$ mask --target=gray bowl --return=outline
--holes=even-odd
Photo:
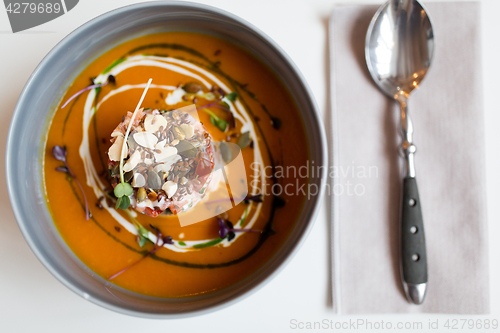
[[[275,276],[296,251],[311,228],[321,201],[326,173],[325,167],[322,176],[309,180],[321,189],[320,194],[310,198],[306,203],[294,230],[279,251],[255,273],[239,283],[220,291],[199,296],[176,299],[155,298],[138,294],[113,285],[96,274],[81,262],[67,246],[54,225],[45,198],[42,180],[42,159],[45,139],[49,122],[62,95],[69,85],[87,65],[108,50],[125,41],[142,35],[168,30],[201,32],[221,37],[243,47],[270,66],[288,87],[302,115],[307,134],[311,158],[316,166],[327,166],[327,160],[325,135],[312,94],[300,72],[288,56],[268,37],[256,28],[234,15],[213,7],[183,2],[148,2],[116,9],[96,18],[77,29],[59,43],[43,60],[32,74],[23,90],[15,109],[9,131],[6,153],[6,172],[8,191],[14,213],[25,239],[37,257],[55,277],[74,292],[88,300],[109,309],[126,314],[152,318],[171,318],[204,313],[233,303],[254,291]]]

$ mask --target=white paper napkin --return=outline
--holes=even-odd
[[[485,203],[485,178],[480,35],[479,29],[480,15],[479,3],[425,3],[434,26],[436,50],[430,72],[410,100],[408,108],[414,124],[414,142],[417,147],[416,160],[417,178],[422,206],[427,246],[429,282],[425,303],[419,306],[407,302],[401,285],[399,265],[399,215],[402,169],[402,159],[398,152],[399,137],[399,115],[397,105],[379,91],[371,79],[365,63],[364,50],[365,35],[370,21],[379,6],[339,6],[335,8],[330,23],[330,47],[332,83],[332,125],[336,174],[333,199],[333,283],[334,305],[337,312],[350,314],[371,313],[437,313],[480,314],[489,312],[487,225]]]

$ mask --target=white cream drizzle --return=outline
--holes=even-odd
[[[224,83],[211,73],[189,62],[169,57],[137,55],[128,58],[123,62],[112,68],[110,72],[100,75],[95,79],[95,83],[106,82],[109,75],[116,76],[127,69],[139,66],[159,67],[199,80],[206,88],[211,89],[211,84],[199,75],[204,76],[226,91],[232,91]],[[147,84],[138,84],[134,85],[125,85],[111,91],[101,99],[93,111],[93,106],[96,95],[95,88],[89,92],[84,108],[83,121],[83,136],[79,151],[80,156],[83,162],[87,180],[87,185],[91,187],[98,198],[105,194],[101,189],[106,188],[99,178],[90,154],[88,131],[94,113],[98,111],[102,104],[115,95],[133,89],[144,89]],[[266,184],[265,174],[263,168],[263,160],[255,129],[249,115],[239,100],[232,102],[225,97],[224,101],[228,104],[236,119],[242,123],[242,132],[248,131],[252,140],[256,143],[253,150],[254,154],[254,162],[258,163],[260,169],[254,170],[253,179],[260,178],[260,186],[252,186],[250,195],[256,195]],[[180,88],[167,85],[156,85],[152,84],[150,88],[162,89],[170,91],[166,99],[167,104],[172,105],[180,102],[185,92]],[[113,207],[109,207],[104,200],[102,205],[121,226],[134,235],[139,235],[134,225],[118,213]],[[178,245],[178,241],[174,241],[174,244],[164,244],[165,248],[177,252],[184,252],[196,250],[192,248],[193,245],[202,244],[215,239],[194,241],[183,241],[187,246]],[[261,212],[261,205],[256,205],[256,209],[250,221],[245,221],[245,228],[252,228]],[[218,244],[227,247],[234,243],[242,234],[236,233],[235,238],[230,242],[225,239]],[[156,242],[156,235],[150,232],[148,237],[151,241]],[[255,203],[250,202],[248,208],[250,212]],[[210,192],[202,201],[209,200]],[[201,75],[194,73],[185,68],[191,69]],[[244,217],[245,212],[236,224]],[[138,215],[132,211],[133,216]]]

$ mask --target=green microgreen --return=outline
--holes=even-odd
[[[229,101],[234,102],[238,96],[238,93],[236,92],[232,92],[230,93],[225,96]]]
[[[204,111],[210,115],[210,120],[212,124],[218,128],[223,132],[225,132],[226,131],[228,126],[228,122],[220,118],[211,111],[207,109],[203,109]]]
[[[199,249],[208,247],[213,246],[223,241],[223,239],[222,238],[218,238],[211,241],[205,243],[197,244],[193,245],[192,247],[196,249]]]
[[[109,72],[113,68],[119,64],[127,60],[125,59],[127,58],[120,58],[116,60],[106,68],[103,72],[103,74],[105,74]]]
[[[243,226],[244,223],[248,215],[249,209],[249,207],[247,207],[244,212],[244,215],[242,219],[240,220],[239,225],[242,226]]]
[[[126,132],[123,141],[121,152],[119,167],[120,178],[121,182],[117,184],[114,190],[114,193],[117,198],[117,202],[115,208],[117,209],[119,208],[125,210],[130,206],[130,201],[129,197],[133,192],[132,186],[126,182],[125,183],[123,168],[123,164],[125,157],[125,153],[127,150],[127,143],[131,129],[135,119],[137,113],[143,101],[151,83],[152,79],[150,78],[146,86],[139,102],[131,118]]]

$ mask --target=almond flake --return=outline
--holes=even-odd
[[[156,143],[157,145],[158,139],[154,134],[147,132],[138,132],[133,135],[134,140],[141,146],[152,149],[156,149],[155,148]]]
[[[192,125],[186,124],[181,124],[180,126],[183,131],[184,131],[186,140],[187,139],[190,138],[194,135],[194,127]]]
[[[168,146],[170,147],[165,147],[160,149],[161,152],[159,153],[154,152],[154,157],[155,155],[156,162],[160,163],[163,162],[173,159],[177,154],[177,149],[174,147],[172,147]]]
[[[167,126],[167,120],[161,115],[147,115],[144,121],[144,129],[148,132],[153,133],[157,132],[162,126],[164,130]]]
[[[118,136],[113,144],[109,149],[108,152],[108,156],[111,161],[119,161],[121,156],[121,152],[124,139],[123,134],[122,136]],[[126,147],[127,152],[128,151],[128,147]]]
[[[155,149],[160,149],[164,148],[166,144],[166,140],[163,140],[159,142],[155,145]]]
[[[134,151],[134,152],[127,162],[123,167],[123,171],[126,172],[128,172],[134,169],[137,165],[141,159],[141,155],[139,151],[137,150]]]
[[[167,194],[169,198],[172,198],[175,194],[177,191],[178,187],[177,183],[171,181],[167,181],[162,187],[162,188]]]

